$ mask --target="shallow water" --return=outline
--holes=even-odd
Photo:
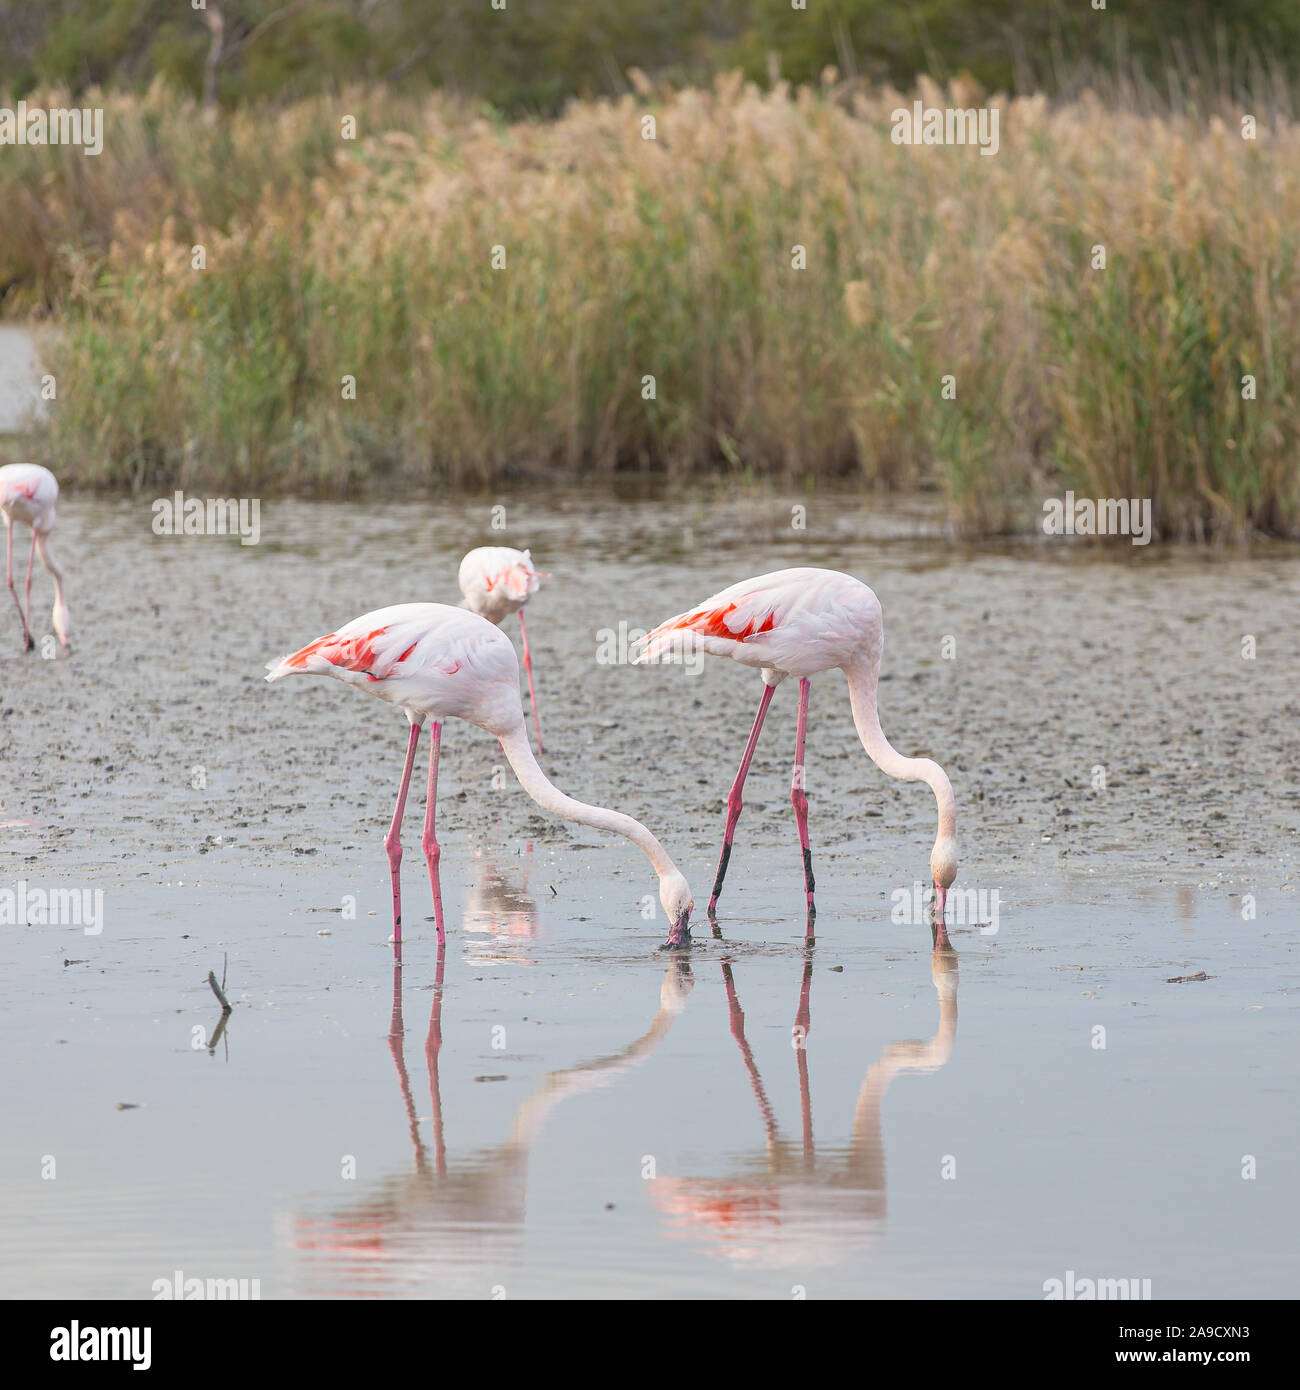
[[[42,402],[39,361],[34,337],[25,327],[0,323],[0,434],[18,431],[45,408]],[[7,456],[3,462],[17,461]]]
[[[264,503],[261,544],[152,535],[148,503],[65,502],[54,543],[67,568],[75,650],[51,660],[19,655],[16,616],[0,622],[0,886],[103,890],[103,932],[37,925],[0,928],[0,1006],[9,1058],[0,1141],[1,1294],[152,1297],[155,1280],[256,1278],[262,1296],[975,1297],[1039,1298],[1051,1278],[1149,1278],[1156,1298],[1297,1293],[1294,1069],[1300,761],[1294,628],[1300,569],[1293,555],[947,546],[928,512],[843,499],[725,498],[603,504],[559,494],[506,500],[510,529],[494,538],[483,506],[390,508]],[[528,610],[550,775],[568,791],[644,818],[707,898],[727,790],[760,692],[756,675],[716,660],[697,673],[599,662],[598,630],[646,626],[744,575],[799,562],[845,568],[873,584],[886,610],[883,726],[901,750],[938,757],[957,788],[963,885],[985,895],[950,928],[954,951],[933,953],[928,927],[890,911],[926,869],[934,816],[928,790],[888,782],[854,745],[842,677],[813,683],[808,789],[820,911],[814,951],[804,951],[799,854],[788,798],[794,691],[779,689],[752,770],[715,941],[701,923],[688,960],[657,954],[665,923],[640,915],[655,880],[630,846],[546,819],[512,782],[489,736],[458,723],[445,730],[439,813],[448,948],[438,961],[419,840],[420,791],[407,809],[405,963],[394,972],[382,843],[405,744],[401,715],[331,681],[261,682],[262,663],[367,609],[407,598],[452,599],[459,554],[491,539],[527,545],[553,577]],[[221,1035],[208,970],[225,974],[234,1012]],[[808,531],[790,530],[793,502],[808,502]],[[35,604],[48,631],[48,584],[38,577]]]

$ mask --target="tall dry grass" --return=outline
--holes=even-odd
[[[1257,140],[1243,140],[1233,113],[1207,118],[1122,108],[1086,94],[1068,104],[989,98],[1001,110],[1000,153],[892,144],[888,113],[911,100],[889,91],[759,89],[728,76],[707,90],[659,91],[572,106],[555,122],[502,125],[435,98],[413,105],[357,94],[302,103],[273,116],[244,110],[207,129],[193,105],[163,93],[107,99],[105,154],[48,151],[41,173],[0,169],[0,243],[25,302],[50,306],[57,328],[44,347],[59,393],[34,450],[73,479],[107,486],[344,491],[400,479],[439,486],[644,469],[685,475],[701,469],[942,489],[958,524],[990,531],[1025,523],[1046,495],[1151,496],[1164,535],[1300,527],[1296,384],[1300,375],[1300,125],[1261,114]],[[974,105],[979,93],[922,86],[926,105]],[[360,139],[338,139],[342,113],[358,116]],[[806,270],[791,268],[794,246],[806,247]],[[642,139],[644,116],[656,117],[656,140]],[[1256,399],[1242,400],[1243,376],[1255,377]]]

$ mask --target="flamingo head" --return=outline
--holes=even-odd
[[[495,578],[494,585],[499,585],[505,597],[510,601],[517,604],[523,604],[539,589],[541,579],[551,576],[536,570],[532,563],[530,551],[521,552],[522,558],[517,562],[510,565]]]
[[[70,639],[70,617],[66,603],[61,594],[56,597],[53,609],[52,618],[52,624],[59,641],[66,649],[69,645]]]
[[[956,877],[958,865],[955,839],[950,836],[941,836],[936,840],[931,857],[931,871],[934,884],[936,913],[941,917],[946,903],[946,892]]]
[[[690,939],[689,932],[690,915],[694,907],[693,897],[688,882],[680,872],[673,867],[662,874],[660,880],[660,898],[671,927],[667,945],[676,946],[684,944]]]

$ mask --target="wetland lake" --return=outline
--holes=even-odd
[[[190,1280],[242,1280],[261,1297],[1044,1298],[1054,1280],[1149,1280],[1154,1298],[1297,1296],[1295,1112],[1300,728],[1300,557],[1284,547],[1237,551],[1037,539],[986,545],[948,542],[929,510],[850,496],[718,495],[601,502],[560,490],[506,497],[507,530],[490,531],[491,504],[262,502],[258,545],[223,536],[155,536],[148,501],[65,499],[54,536],[73,619],[72,651],[42,660],[51,590],[38,569],[32,601],[38,651],[23,655],[11,604],[0,625],[0,977],[7,1056],[0,1152],[5,1296],[156,1298]],[[329,680],[265,684],[264,664],[369,609],[409,600],[455,602],[459,556],[489,543],[528,547],[548,579],[527,610],[549,777],[571,795],[629,812],[660,836],[704,905],[760,679],[732,663],[628,666],[629,637],[742,577],[805,563],[843,570],[871,584],[885,609],[880,721],[897,749],[941,761],[956,788],[960,867],[943,951],[914,907],[934,836],[934,796],[881,775],[856,741],[841,673],[812,682],[807,786],[819,908],[814,948],[805,950],[800,852],[789,796],[796,690],[778,687],[750,774],[715,937],[698,912],[692,951],[666,957],[653,873],[632,845],[543,815],[517,784],[489,734],[453,720],[444,728],[438,825],[448,942],[439,957],[419,840],[422,780],[406,808],[404,953],[394,966],[384,844],[406,738],[400,712]],[[21,919],[61,889],[103,909],[94,927]],[[234,1004],[223,1027],[209,970]]]

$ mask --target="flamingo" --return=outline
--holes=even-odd
[[[55,594],[52,621],[55,632],[65,649],[69,644],[70,628],[68,611],[63,592],[62,572],[51,555],[48,538],[55,521],[55,510],[59,489],[54,474],[42,466],[29,463],[17,463],[0,467],[0,515],[4,519],[6,534],[6,580],[22,620],[24,652],[35,646],[30,627],[31,589],[34,558],[39,554],[43,566],[53,579]],[[15,520],[31,527],[32,538],[25,583],[26,611],[19,600],[12,573],[12,533]]]
[[[512,613],[518,613],[523,649],[523,662],[527,678],[539,757],[543,753],[538,710],[533,683],[532,667],[522,610],[528,600],[540,587],[540,579],[551,577],[534,569],[529,550],[521,551],[507,547],[480,547],[468,552],[462,560],[458,575],[458,583],[464,598],[464,606],[498,625]]]
[[[584,804],[563,794],[544,776],[532,753],[523,716],[517,659],[510,639],[489,620],[459,608],[433,603],[413,603],[387,607],[362,616],[267,667],[269,682],[294,674],[324,674],[356,686],[403,709],[410,725],[404,768],[391,825],[385,840],[391,880],[395,944],[401,948],[400,830],[420,732],[426,719],[430,721],[432,739],[422,842],[430,875],[439,943],[445,940],[437,869],[441,852],[435,834],[436,793],[442,723],[449,717],[459,718],[495,734],[522,787],[542,808],[562,818],[621,834],[646,854],[659,879],[660,899],[672,928],[665,946],[675,948],[690,940],[689,917],[694,905],[687,881],[654,835],[636,820],[620,812]]]
[[[799,680],[795,757],[791,793],[802,851],[807,911],[807,936],[810,941],[816,912],[804,769],[806,727],[811,676],[837,667],[846,673],[855,728],[868,755],[887,775],[901,780],[927,782],[936,797],[939,824],[931,858],[936,924],[944,940],[943,915],[947,890],[957,874],[955,798],[947,773],[932,759],[902,757],[883,735],[877,712],[877,689],[883,645],[882,609],[874,591],[857,579],[835,571],[808,567],[782,570],[741,581],[653,629],[641,642],[636,661],[641,663],[679,654],[692,645],[760,670],[765,687],[736,778],[729,793],[724,839],[707,913],[714,921],[740,812],[745,779],[775,687],[789,675]]]

